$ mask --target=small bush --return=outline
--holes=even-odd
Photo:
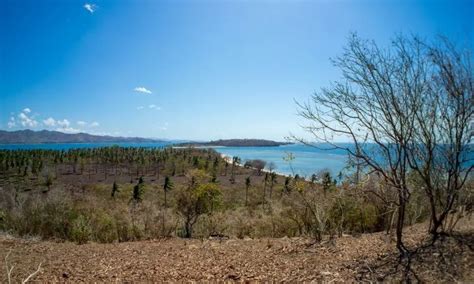
[[[73,221],[70,234],[70,239],[74,241],[79,244],[83,244],[88,242],[91,238],[92,234],[92,229],[90,225],[89,221],[86,216],[80,215]]]
[[[94,230],[94,240],[103,243],[110,243],[118,240],[118,232],[115,219],[106,213],[101,213],[93,220]]]

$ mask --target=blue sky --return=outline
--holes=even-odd
[[[290,133],[302,134],[294,100],[305,101],[314,92],[341,76],[328,60],[340,53],[350,32],[356,32],[361,36],[385,45],[397,33],[417,34],[428,39],[441,32],[455,41],[473,46],[474,20],[474,1],[230,1],[125,1],[49,1],[2,0],[0,15],[0,129],[9,130],[26,129],[56,129],[67,132],[85,131],[90,133],[177,139],[262,138],[281,140]]]

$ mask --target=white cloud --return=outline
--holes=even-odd
[[[58,125],[59,126],[64,129],[65,129],[69,128],[70,124],[70,122],[66,119],[62,119],[64,120],[60,120],[56,121]]]
[[[76,122],[78,126],[83,127],[98,127],[100,124],[96,121],[89,123],[88,123],[85,121],[78,121]]]
[[[144,107],[143,106],[139,106],[135,109],[140,110],[144,109]]]
[[[85,3],[83,7],[92,14],[96,11],[97,7],[97,5],[88,3]]]
[[[32,111],[30,109],[26,109],[23,111],[28,110],[28,112],[21,112],[18,116],[18,117],[20,120],[21,125],[25,127],[30,127],[32,128],[37,126],[38,122],[33,118],[28,116],[27,113]]]
[[[148,94],[152,94],[152,91],[151,91],[144,87],[136,87],[135,89],[134,87],[134,91],[143,93]]]
[[[56,120],[51,117],[47,118],[49,119],[43,120],[43,123],[45,126],[52,127],[56,125]]]
[[[85,130],[83,129],[89,129],[96,128],[100,126],[99,122],[95,121],[89,123],[85,121],[80,120],[76,121],[78,127],[76,128],[72,127],[72,123],[67,119],[63,119],[61,120],[50,117],[43,119],[36,118],[37,114],[32,114],[32,110],[29,108],[25,108],[17,114],[12,112],[10,117],[7,123],[8,128],[20,127],[27,128],[34,128],[41,125],[47,128],[69,133],[75,133],[80,132]]]
[[[56,128],[56,131],[58,131],[66,133],[77,133],[81,131],[82,130],[70,127],[64,127],[60,128]]]
[[[14,116],[10,117],[10,120],[7,124],[8,128],[12,128],[16,126],[15,118],[13,117]]]
[[[148,107],[151,109],[161,110],[161,107],[157,106],[154,104],[150,104]]]

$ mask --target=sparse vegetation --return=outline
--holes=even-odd
[[[446,234],[447,216],[466,206],[472,206],[472,201],[467,202],[460,197],[473,190],[470,176],[473,169],[471,124],[474,118],[474,82],[471,52],[456,47],[444,37],[431,44],[416,37],[397,36],[388,48],[383,48],[374,43],[361,39],[355,34],[350,37],[342,55],[332,61],[342,72],[342,79],[314,94],[310,103],[299,104],[301,116],[309,122],[306,130],[327,147],[345,151],[356,167],[353,183],[360,188],[360,175],[363,170],[369,178],[377,174],[379,186],[385,187],[382,191],[371,190],[373,194],[389,204],[396,212],[390,213],[391,219],[395,218],[396,246],[404,263],[405,279],[416,276],[410,268],[410,260],[417,250],[404,245],[403,231],[409,217],[413,216],[418,220],[425,212],[409,212],[417,207],[414,203],[429,209],[431,245],[442,235]],[[322,175],[323,185],[327,192],[331,182],[330,176]],[[347,144],[335,143],[335,137],[344,137],[352,142]],[[363,215],[359,219],[366,219]]]
[[[446,41],[431,46],[415,38],[398,37],[387,52],[353,35],[343,55],[333,62],[343,71],[343,80],[314,95],[312,102],[300,105],[300,115],[309,121],[308,131],[325,146],[345,151],[349,157],[347,175],[339,174],[336,179],[327,168],[307,177],[296,174],[293,167],[294,155],[288,152],[283,158],[293,173],[287,176],[277,174],[275,164],[258,159],[245,161],[242,167],[240,157],[224,158],[213,149],[179,148],[129,148],[116,146],[90,149],[50,150],[0,150],[0,231],[22,237],[38,237],[44,240],[73,242],[79,245],[90,243],[110,243],[174,237],[190,239],[267,238],[267,249],[272,249],[271,238],[302,237],[311,242],[305,247],[334,245],[338,238],[376,232],[390,241],[394,235],[398,261],[395,267],[404,264],[402,280],[409,281],[417,276],[410,266],[416,254],[425,257],[445,236],[452,234],[459,221],[472,214],[473,196],[472,130],[468,126],[473,120],[473,79],[469,55],[458,51]],[[431,237],[429,242],[407,240],[404,236],[406,226],[422,222],[429,224],[425,233]],[[238,140],[246,146],[256,143],[274,146],[282,144],[269,141]],[[336,136],[348,137],[353,143],[335,143]],[[5,259],[9,283],[12,269]],[[216,144],[237,143],[231,140],[212,142]],[[293,137],[311,146],[315,144]]]
[[[226,162],[214,150],[198,149],[148,149],[111,147],[107,148],[64,151],[37,150],[25,151],[0,151],[2,171],[1,182],[1,210],[0,226],[3,230],[22,236],[33,235],[48,239],[63,239],[83,243],[91,241],[110,242],[135,240],[168,236],[208,237],[210,233],[238,237],[257,237],[308,236],[320,241],[327,237],[345,234],[353,234],[383,230],[391,233],[393,211],[392,200],[382,181],[371,175],[366,183],[354,186],[347,182],[336,186],[327,172],[309,180],[281,176],[272,171],[261,175],[252,168],[239,167],[235,161],[232,171],[234,182],[225,177]],[[429,217],[428,209],[414,202],[426,202],[421,191],[419,197],[408,205],[409,222],[420,222]],[[56,173],[55,182],[51,184],[47,195],[42,193],[44,187],[35,187],[43,182],[43,173]],[[32,167],[38,164],[41,159],[44,169],[33,174]],[[84,164],[84,170],[74,173],[74,162]],[[16,170],[28,168],[26,178]],[[156,169],[165,174],[160,179],[155,175]],[[383,203],[372,193],[386,197]],[[417,183],[419,179],[412,178],[410,182]],[[110,158],[118,163],[112,166]],[[106,179],[104,171],[109,172]],[[131,176],[134,183],[129,182]]]

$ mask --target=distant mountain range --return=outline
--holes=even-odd
[[[0,130],[0,144],[35,144],[58,143],[111,143],[115,142],[142,143],[170,142],[166,140],[135,137],[120,137],[95,135],[84,133],[78,133],[72,134],[55,131],[44,130],[38,131],[28,130],[8,131]],[[264,147],[286,145],[293,143],[270,141],[272,140],[256,139],[227,139],[225,140],[218,140],[207,142],[186,142],[173,144],[176,146],[189,147],[221,146],[234,147]]]
[[[52,143],[94,143],[117,142],[142,143],[145,142],[149,143],[152,142],[163,142],[163,140],[134,137],[121,137],[105,136],[93,135],[85,133],[79,133],[71,134],[54,131],[43,130],[39,131],[28,130],[10,131],[6,131],[0,130],[0,144],[29,144]]]
[[[184,146],[195,147],[215,146],[238,147],[266,147],[286,145],[293,144],[286,142],[278,142],[269,140],[259,139],[228,139],[224,140],[218,140],[207,142],[188,142],[184,143],[176,144],[176,146],[181,146],[186,147]]]

